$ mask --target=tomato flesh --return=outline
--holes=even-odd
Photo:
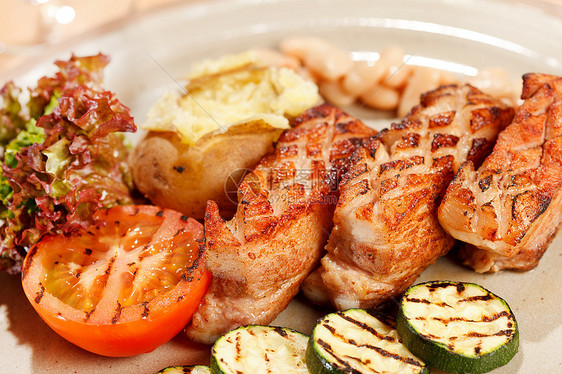
[[[79,234],[70,236],[47,236],[31,249],[24,261],[22,276],[23,289],[34,308],[50,327],[67,340],[89,351],[106,356],[131,356],[151,351],[172,338],[189,322],[210,282],[210,273],[204,269],[204,244],[203,227],[200,223],[177,212],[152,206],[120,206],[97,212],[96,217],[99,223]]]

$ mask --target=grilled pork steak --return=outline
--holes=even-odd
[[[264,157],[253,171],[245,177],[238,190],[239,202],[237,211],[232,220],[225,222],[219,215],[217,204],[208,202],[205,219],[207,254],[207,267],[214,274],[211,286],[187,329],[188,336],[196,341],[210,343],[229,330],[245,324],[268,324],[283,310],[298,291],[301,283],[314,267],[318,265],[332,225],[332,215],[337,199],[337,184],[340,177],[347,169],[350,157],[364,138],[377,133],[361,122],[330,105],[323,105],[307,111],[295,120],[295,126],[281,135],[274,152]]]
[[[562,78],[543,74],[528,74],[523,77],[523,90],[522,97],[525,101],[519,109],[512,123],[500,134],[492,153],[477,170],[470,163],[464,164],[449,187],[439,210],[439,220],[446,231],[456,238],[467,243],[459,253],[464,262],[479,272],[495,272],[505,269],[529,270],[535,267],[562,223]]]
[[[422,95],[420,105],[414,107],[402,121],[365,142],[365,147],[358,150],[347,178],[340,185],[340,198],[334,214],[334,226],[326,248],[328,253],[321,261],[321,266],[307,278],[301,289],[312,300],[319,303],[333,303],[339,310],[354,307],[370,308],[401,293],[414,282],[421,272],[452,247],[455,240],[439,226],[436,210],[446,189],[461,164],[468,159],[479,165],[491,150],[498,134],[512,119],[514,110],[469,85],[461,86],[445,86]]]

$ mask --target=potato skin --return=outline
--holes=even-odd
[[[232,126],[226,132],[207,134],[193,145],[183,144],[177,133],[150,131],[137,145],[131,156],[131,162],[134,181],[137,189],[155,205],[176,210],[196,219],[203,219],[207,200],[216,201],[224,218],[230,218],[236,210],[236,189],[235,185],[244,174],[243,170],[252,169],[265,154],[273,150],[273,144],[278,138],[282,130],[269,126],[260,120]]]

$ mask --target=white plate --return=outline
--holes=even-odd
[[[70,52],[89,54],[101,51],[113,57],[106,75],[106,86],[116,92],[122,101],[131,107],[138,121],[142,121],[148,109],[165,90],[178,89],[172,77],[180,78],[185,75],[191,63],[206,58],[255,47],[275,47],[283,37],[291,35],[319,35],[350,51],[372,53],[392,45],[400,45],[421,61],[443,66],[453,71],[473,72],[477,68],[497,66],[507,70],[514,78],[531,71],[562,74],[562,20],[537,8],[514,2],[463,0],[398,0],[385,2],[368,0],[282,0],[246,1],[218,1],[181,5],[116,25],[105,31],[58,47],[29,64],[0,74],[0,81],[12,79],[21,84],[31,84],[39,77],[53,71],[52,61],[56,58],[68,58]],[[117,372],[124,373],[152,373],[168,365],[208,363],[208,347],[190,343],[182,334],[150,354],[124,359],[103,358],[77,348],[52,332],[35,313],[23,295],[18,277],[0,274],[0,372],[83,373]],[[452,257],[443,258],[425,272],[420,280],[445,279],[477,282],[505,298],[514,310],[520,326],[521,350],[509,364],[493,373],[553,373],[562,371],[562,307],[560,301],[562,294],[562,236],[558,235],[535,270],[524,273],[505,272],[492,275],[478,275],[462,267]],[[308,332],[321,312],[297,298],[275,322]]]

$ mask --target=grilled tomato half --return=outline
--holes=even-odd
[[[68,236],[56,235],[46,236],[30,250],[25,259],[22,271],[22,280],[24,292],[37,312],[52,329],[69,341],[86,350],[100,355],[117,357],[134,355],[149,352],[174,337],[189,321],[209,285],[210,274],[204,267],[204,240],[203,227],[200,223],[177,212],[152,206],[129,205],[98,211],[95,216],[97,224],[78,234]]]

